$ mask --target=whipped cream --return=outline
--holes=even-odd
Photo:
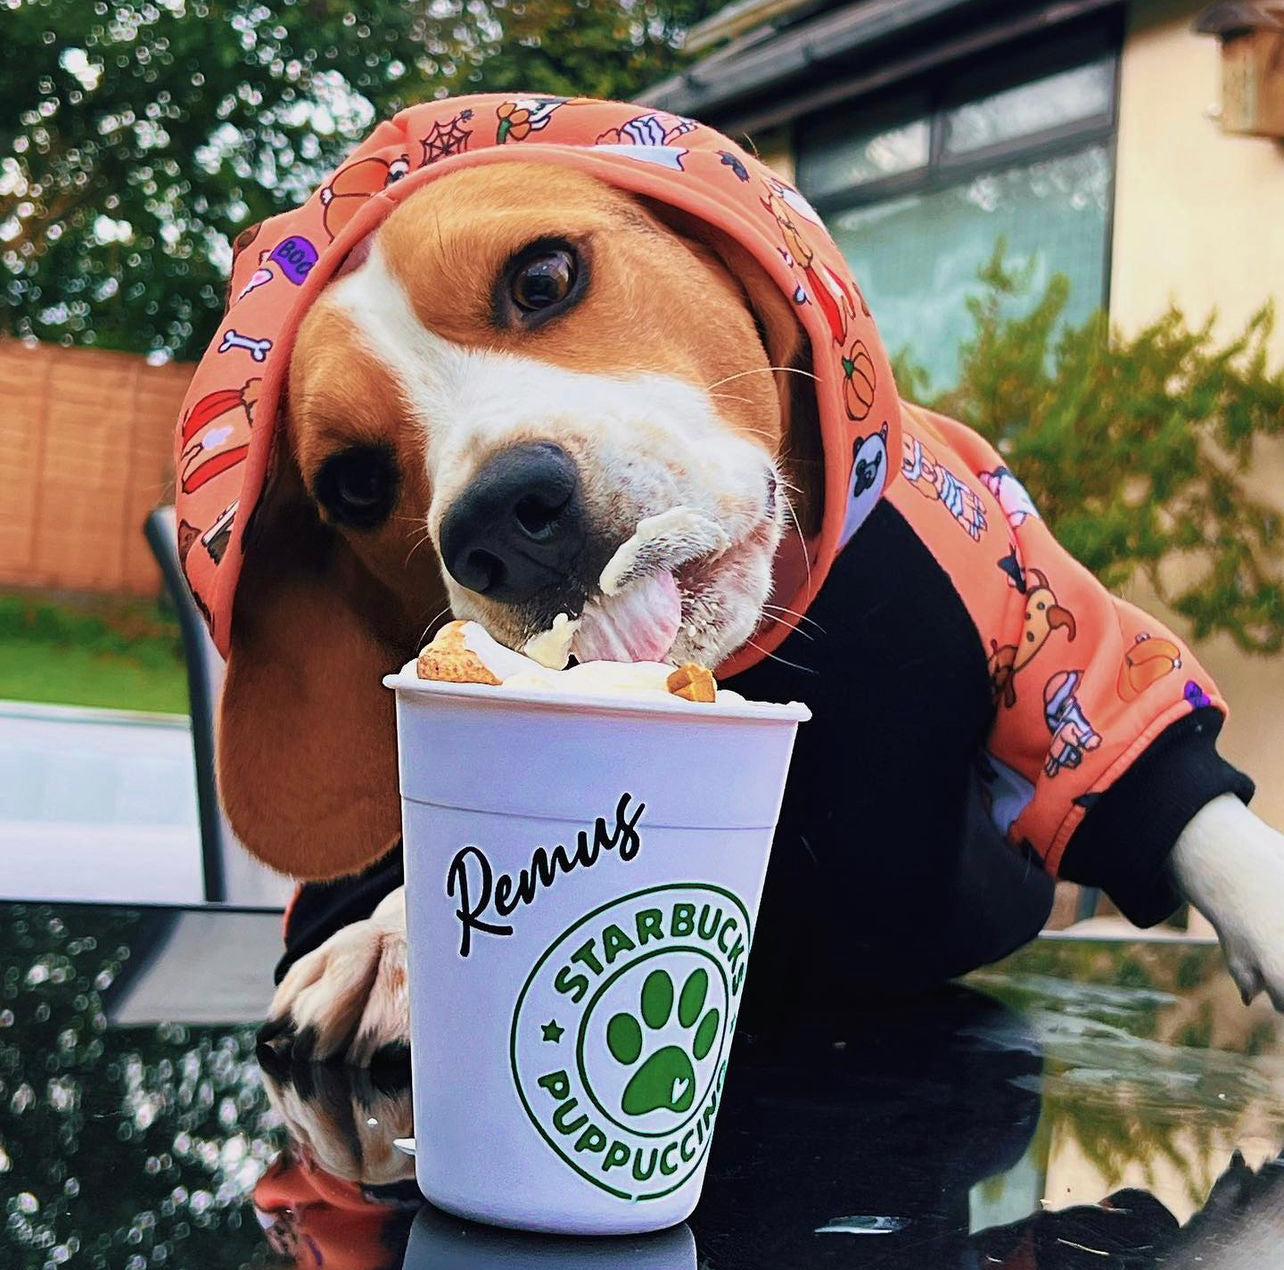
[[[530,643],[526,645],[527,653],[519,653],[499,643],[479,623],[468,621],[461,628],[464,644],[506,688],[581,696],[635,696],[672,701],[681,700],[668,690],[667,681],[675,668],[670,664],[655,662],[589,661],[562,669],[550,668],[529,655]],[[717,688],[717,702],[742,702],[745,698],[733,691]],[[407,669],[413,674],[413,663]]]
[[[554,619],[550,628],[530,638],[525,644],[523,650],[526,656],[542,666],[556,670],[565,667],[570,657],[571,645],[579,629],[582,619],[571,619],[568,613],[559,613]]]

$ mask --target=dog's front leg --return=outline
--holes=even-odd
[[[1169,867],[1182,894],[1210,921],[1218,933],[1230,970],[1246,1004],[1264,989],[1277,1009],[1284,1013],[1284,837],[1258,819],[1235,795],[1225,794],[1213,800],[1199,811],[1184,829],[1172,851]]]
[[[349,924],[291,967],[274,995],[268,1021],[258,1035],[260,1042],[281,1049],[289,1047],[293,1061],[322,1061],[338,1057],[356,1066],[366,1066],[380,1050],[409,1044],[409,1013],[406,980],[406,928],[404,887],[399,887],[384,898],[368,919]]]

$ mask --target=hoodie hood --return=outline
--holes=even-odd
[[[824,462],[823,519],[811,541],[788,534],[777,559],[774,600],[796,616],[768,623],[719,669],[724,677],[749,667],[780,643],[819,590],[837,553],[868,515],[899,467],[900,407],[885,351],[849,268],[815,212],[794,187],[727,137],[692,120],[627,104],[586,99],[486,95],[441,100],[409,108],[378,127],[303,205],[246,231],[236,241],[228,311],[191,379],[176,436],[176,507],[182,568],[219,651],[228,654],[235,592],[253,510],[269,484],[280,424],[280,403],[294,339],[304,315],[351,250],[416,189],[464,167],[517,159],[570,166],[624,190],[670,204],[740,242],[789,298],[810,342]]]

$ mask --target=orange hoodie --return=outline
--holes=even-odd
[[[971,618],[986,658],[994,710],[980,765],[992,815],[1013,844],[1028,845],[1053,872],[1086,811],[1169,726],[1205,706],[1225,711],[1211,680],[1172,631],[1109,594],[1053,540],[1020,484],[985,441],[958,423],[901,405],[883,346],[848,266],[814,211],[799,192],[730,139],[691,120],[626,104],[591,100],[487,95],[417,104],[380,125],[300,208],[266,221],[239,246],[231,282],[232,303],[191,384],[178,429],[178,520],[185,573],[220,649],[226,654],[245,520],[262,493],[271,465],[281,389],[300,319],[352,248],[417,188],[462,168],[519,159],[567,166],[696,215],[741,242],[791,300],[810,341],[825,462],[823,523],[802,557],[796,538],[777,563],[777,602],[789,616],[769,622],[719,670],[725,676],[745,670],[777,647],[820,593],[836,559],[880,501],[890,502],[935,557]],[[1223,792],[1213,780],[1198,795]]]

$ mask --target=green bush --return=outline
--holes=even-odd
[[[181,636],[176,620],[163,614],[155,603],[101,600],[88,609],[24,595],[0,594],[0,645],[17,642],[79,648],[86,653],[124,657],[141,666],[166,668],[183,659]]]
[[[983,290],[968,303],[974,332],[962,349],[960,382],[949,390],[933,394],[925,372],[903,351],[893,367],[904,397],[968,423],[993,443],[1026,487],[1059,540],[1109,587],[1117,589],[1140,572],[1172,608],[1190,620],[1197,639],[1222,631],[1248,652],[1273,653],[1284,647],[1283,501],[1258,498],[1245,486],[1257,442],[1284,433],[1284,371],[1268,367],[1267,343],[1274,325],[1273,307],[1266,304],[1229,343],[1213,336],[1213,318],[1193,329],[1175,307],[1132,337],[1110,329],[1104,312],[1075,327],[1061,323],[1069,288],[1065,277],[1055,276],[1045,293],[1014,315],[1015,302],[1028,298],[1030,274],[1006,266],[1002,242],[980,275]],[[1163,568],[1181,560],[1181,570]]]

